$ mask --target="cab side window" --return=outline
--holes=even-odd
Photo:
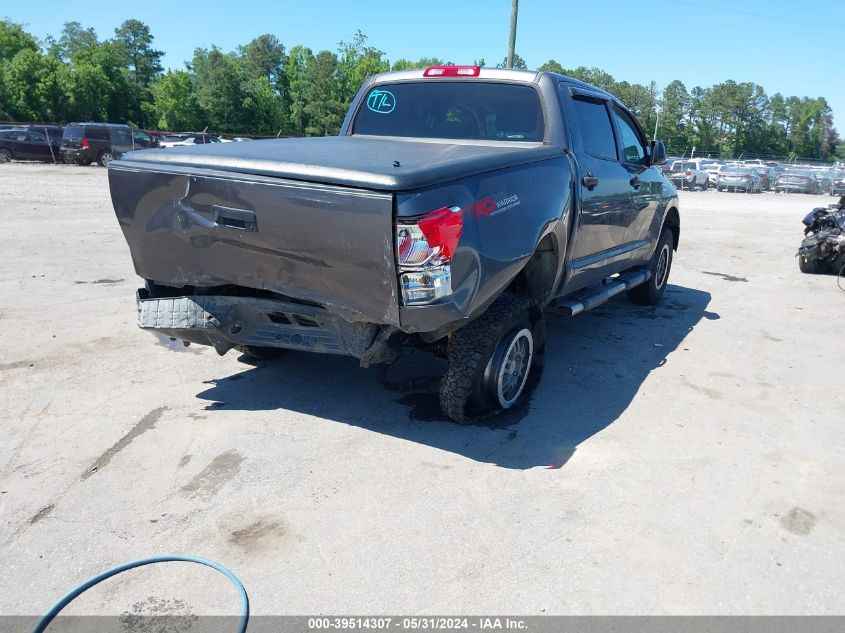
[[[586,152],[594,157],[608,160],[617,160],[617,149],[613,130],[605,103],[597,100],[591,100],[575,97],[573,101],[579,122],[584,150]]]
[[[614,105],[612,109],[620,134],[623,151],[623,159],[625,163],[634,164],[643,164],[646,152],[643,142],[636,130],[635,126],[627,114]]]

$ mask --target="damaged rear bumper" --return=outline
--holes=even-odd
[[[349,355],[359,359],[362,365],[390,362],[398,356],[397,348],[388,341],[398,330],[391,326],[362,322],[350,322],[320,307],[272,299],[219,295],[198,295],[174,297],[152,297],[147,289],[138,289],[137,296],[139,327],[187,342],[213,346],[221,355],[234,347],[280,348],[332,354]]]

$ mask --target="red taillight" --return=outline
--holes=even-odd
[[[480,67],[476,66],[465,66],[446,65],[442,66],[429,66],[424,72],[424,77],[451,77],[462,76],[475,77],[479,76],[480,71]]]
[[[692,174],[691,170],[687,170],[686,172],[686,176],[691,176]]]
[[[450,260],[456,249],[462,232],[463,220],[462,211],[456,207],[450,208],[444,207],[426,214],[417,224],[431,248],[438,249],[444,260]]]
[[[89,147],[89,140],[87,139],[83,139],[81,142],[81,147],[85,149],[88,149]]]

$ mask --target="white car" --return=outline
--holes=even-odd
[[[160,147],[165,148],[172,147],[189,146],[208,143],[220,143],[221,141],[218,137],[208,135],[198,134],[193,136],[172,136],[166,137],[160,141]]]
[[[708,173],[708,186],[715,187],[718,177],[719,168],[721,167],[721,163],[715,162],[704,162],[701,164],[701,168]]]
[[[668,176],[676,187],[683,190],[691,190],[697,188],[704,190],[708,189],[709,176],[708,172],[702,168],[702,159],[688,159],[686,160],[677,160],[672,163]]]

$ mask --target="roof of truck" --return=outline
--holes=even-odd
[[[596,86],[568,76],[553,72],[481,67],[477,76],[455,76],[425,77],[425,68],[380,73],[372,77],[372,84],[419,79],[424,79],[434,81],[449,81],[498,80],[515,81],[527,83],[536,83],[542,75],[549,75],[575,86],[598,93],[618,101],[617,97]]]

